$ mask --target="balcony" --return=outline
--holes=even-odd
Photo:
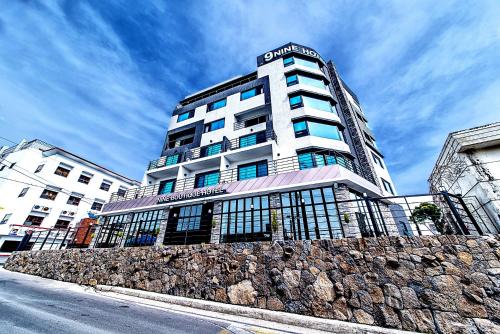
[[[194,148],[181,155],[164,156],[156,160],[151,161],[148,166],[148,171],[169,166],[174,166],[179,163],[191,161],[206,157],[212,156],[229,151],[233,151],[241,148],[245,148],[267,142],[267,141],[276,140],[276,135],[272,129],[262,131],[258,132],[236,138],[230,140],[225,137],[223,142],[212,144],[208,146]],[[215,145],[221,144],[220,147]]]
[[[306,155],[296,156],[275,160],[271,160],[267,162],[267,176],[276,175],[288,172],[322,167],[328,165],[339,165],[356,174],[368,180],[368,176],[364,175],[363,170],[348,156],[338,152],[325,150],[323,151],[312,152]],[[111,195],[110,202],[116,202],[146,197],[155,196],[159,194],[159,184],[149,186],[129,189],[123,194],[114,193]],[[218,184],[229,183],[239,181],[238,172],[238,168],[234,168],[219,172],[217,182],[209,186]],[[179,192],[195,189],[195,177],[190,177],[177,180],[175,187],[175,192]]]

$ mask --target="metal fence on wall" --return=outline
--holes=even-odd
[[[293,205],[284,206],[270,208],[271,216],[280,211],[279,222],[285,240],[307,240],[352,237],[377,237],[389,235],[414,236],[448,234],[473,235],[500,234],[499,223],[486,215],[481,214],[480,210],[470,205],[467,200],[459,196],[442,192],[443,193],[372,198],[353,194],[347,199],[336,199],[330,202],[323,199],[322,203],[316,203],[313,195],[310,202],[299,200]],[[99,226],[93,225],[76,228],[62,229],[28,230],[18,250],[44,250],[70,248],[87,248],[92,245],[98,248],[151,246],[155,244],[158,237],[165,245],[174,244],[179,245],[205,242],[209,242],[212,231],[212,217],[203,215],[199,229],[175,230],[175,226],[167,227],[167,234],[160,234],[160,214],[158,210],[143,218],[138,212],[131,221],[125,220],[126,215],[107,217]],[[220,242],[256,241],[264,239],[245,234],[253,229],[244,226],[253,226],[254,221],[245,221],[257,216],[247,212],[242,217],[243,234],[236,238],[226,238]]]

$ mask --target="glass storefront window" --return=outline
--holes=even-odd
[[[200,227],[202,208],[202,204],[197,205],[181,207],[179,211],[179,218],[177,224],[176,231],[198,230]]]
[[[285,240],[309,240],[320,239],[341,238],[343,235],[335,202],[333,189],[330,187],[307,190],[290,192],[281,194],[282,215]]]
[[[236,199],[227,201],[223,201],[222,205],[221,220],[221,233],[220,242],[250,241],[260,241],[271,240],[271,216],[269,202],[269,196],[257,196],[240,199]]]
[[[127,216],[127,214],[119,215],[105,216],[102,223],[96,238],[95,248],[110,248],[120,246],[123,235],[125,228],[125,223]]]
[[[160,229],[160,222],[162,218],[162,214],[163,210],[156,210],[152,211],[149,211],[134,213],[132,220],[130,224],[125,242],[125,247],[144,246],[149,246],[154,245],[157,239]]]

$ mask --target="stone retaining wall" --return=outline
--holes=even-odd
[[[197,298],[341,320],[416,331],[448,333],[456,332],[479,333],[500,332],[500,238],[452,236],[406,238],[398,237],[262,243],[212,244],[187,246],[36,251],[14,253],[5,264],[6,269],[59,280],[89,285],[113,285],[164,293],[179,296]]]

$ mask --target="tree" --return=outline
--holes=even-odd
[[[446,227],[441,217],[442,216],[441,209],[436,205],[432,203],[424,202],[418,206],[414,209],[411,217],[415,223],[424,223],[429,220],[433,222],[438,232],[445,235],[445,232],[448,232]]]

